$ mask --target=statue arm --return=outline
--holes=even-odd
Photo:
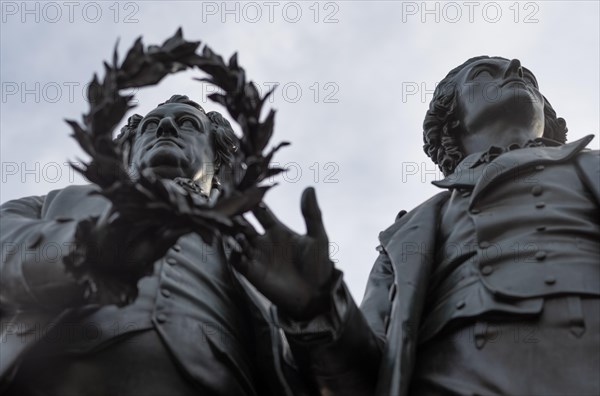
[[[375,391],[382,354],[386,341],[386,329],[391,309],[391,291],[394,277],[390,261],[386,253],[382,250],[372,269],[363,301],[359,310],[342,279],[341,272],[337,271],[332,293],[331,308],[328,312],[306,322],[299,322],[282,316],[281,323],[295,360],[301,370],[310,381],[314,381],[321,394],[366,395],[373,395]]]
[[[53,193],[46,196],[33,196],[7,202],[0,207],[0,243],[2,247],[2,256],[0,271],[0,307],[4,311],[14,311],[28,308],[60,310],[82,301],[82,291],[73,278],[65,271],[63,259],[73,247],[77,222],[69,219],[42,219],[41,213],[45,203]]]

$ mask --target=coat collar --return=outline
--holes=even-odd
[[[439,181],[431,182],[437,187],[450,189],[457,188],[473,188],[471,201],[493,181],[500,177],[512,174],[523,168],[545,163],[562,162],[569,160],[582,150],[593,139],[594,135],[589,135],[581,139],[567,144],[554,147],[532,147],[509,151],[500,155],[490,163],[474,166],[483,153],[475,153],[468,156],[459,163],[454,173]]]

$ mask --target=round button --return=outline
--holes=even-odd
[[[544,251],[537,251],[535,255],[536,260],[541,261],[545,259],[547,255],[548,254]]]
[[[482,249],[486,249],[490,247],[490,243],[487,241],[483,241],[479,243],[479,247]]]
[[[547,205],[543,202],[537,202],[535,206],[536,208],[540,209],[545,207]]]
[[[481,268],[481,273],[484,275],[490,275],[493,271],[493,270],[492,266],[488,265],[485,266]]]
[[[172,246],[172,249],[177,252],[180,252],[181,248],[180,245],[176,244]]]
[[[545,279],[545,283],[548,285],[554,285],[556,282],[556,278],[553,276],[547,276]]]
[[[534,185],[536,186],[532,187],[531,193],[535,196],[539,196],[541,195],[543,190],[541,186],[539,185]]]
[[[480,209],[474,208],[471,211],[472,214],[478,214],[482,211]]]
[[[466,303],[465,302],[461,300],[456,303],[456,308],[459,310],[465,307]]]
[[[167,264],[172,265],[174,265],[178,262],[173,258],[167,258],[167,261],[166,259]]]
[[[158,322],[163,323],[165,323],[167,320],[167,318],[165,314],[159,314],[157,317]]]
[[[161,293],[164,297],[169,298],[171,296],[171,292],[167,289],[163,289],[162,288]]]

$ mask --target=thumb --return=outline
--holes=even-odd
[[[327,236],[325,230],[322,220],[321,212],[316,199],[316,194],[314,188],[309,187],[304,190],[301,199],[301,208],[303,216],[305,220],[308,235],[314,238],[322,238]]]

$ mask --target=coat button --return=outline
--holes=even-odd
[[[460,310],[464,308],[466,304],[465,302],[461,300],[456,303],[456,307],[459,311]]]
[[[531,192],[533,196],[539,196],[541,195],[543,190],[541,186],[539,185],[533,186]]]
[[[537,251],[535,255],[536,260],[541,261],[545,259],[547,255],[548,254],[544,251]]]
[[[546,206],[545,202],[537,202],[535,206],[536,208],[541,209],[545,207]]]
[[[167,258],[166,260],[167,264],[172,265],[174,265],[178,262],[173,258]]]
[[[473,208],[472,210],[471,208],[471,213],[474,214],[478,214],[482,211],[481,210],[477,208]]]
[[[548,285],[552,285],[556,283],[556,278],[553,276],[547,276],[545,279],[545,283]]]
[[[165,323],[167,320],[167,318],[165,314],[159,314],[157,317],[158,322],[161,323]]]
[[[169,298],[171,296],[171,292],[167,289],[161,289],[161,293],[164,297]]]
[[[490,243],[487,241],[483,241],[479,243],[479,247],[482,249],[486,249],[490,247]]]
[[[180,252],[181,249],[180,245],[176,244],[172,246],[172,249],[176,252]]]
[[[489,265],[486,265],[481,268],[481,273],[486,276],[491,274],[493,271],[493,267]]]

